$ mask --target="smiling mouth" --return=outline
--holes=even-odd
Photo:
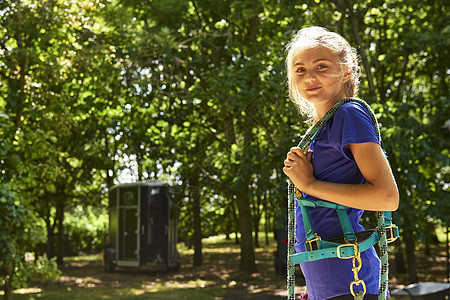
[[[318,90],[321,88],[319,87],[313,87],[305,89],[309,92],[313,92]]]

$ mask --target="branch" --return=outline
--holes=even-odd
[[[146,0],[146,1],[154,12],[154,14],[158,19],[161,24],[165,24],[164,20],[161,17],[161,16],[156,9],[153,4],[152,1],[148,0]]]
[[[223,182],[218,179],[218,177],[216,178],[214,178],[214,176],[210,174],[207,170],[202,167],[198,161],[196,161],[195,164],[201,169],[202,173],[206,175],[207,177],[213,181],[222,185],[223,185]]]
[[[344,15],[348,14],[350,18],[353,35],[357,44],[358,48],[360,49],[360,53],[361,59],[365,69],[368,82],[369,86],[369,93],[371,98],[373,102],[377,102],[377,96],[376,91],[373,80],[373,77],[371,73],[370,64],[365,51],[360,33],[359,32],[359,26],[357,17],[358,11],[353,9],[352,4],[347,0],[331,0],[336,6]]]
[[[398,85],[395,97],[395,102],[400,102],[401,88],[405,80],[407,67],[409,60],[409,55],[407,55],[404,62],[402,69],[399,85]]]
[[[193,121],[186,118],[183,118],[182,121],[185,121],[191,123],[191,125],[192,125],[200,129],[205,131],[213,137],[218,141],[224,146],[224,148],[228,150],[230,146],[227,142],[223,140],[216,134],[212,131],[211,132],[211,128],[199,123],[191,122]]]
[[[376,90],[374,85],[373,78],[371,73],[370,64],[365,51],[359,31],[359,28],[357,16],[357,12],[352,9],[348,10],[351,22],[353,34],[356,42],[360,50],[361,59],[363,63],[367,78],[369,86],[369,90],[370,96],[375,103],[377,101],[377,97]]]

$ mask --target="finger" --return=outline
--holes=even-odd
[[[300,156],[295,153],[291,153],[291,152],[287,154],[287,160],[294,161],[301,161],[301,160]]]
[[[289,153],[294,153],[298,156],[302,158],[306,156],[305,152],[300,148],[296,147],[295,148],[291,148],[291,152]]]
[[[287,159],[283,161],[285,162],[284,163],[285,167],[291,167],[292,166],[292,162],[294,161]]]
[[[290,153],[294,153],[300,156],[301,155],[303,154],[303,150],[299,147],[293,147],[290,149]]]
[[[308,151],[307,155],[306,156],[309,161],[313,161],[312,160],[313,151]]]
[[[284,166],[283,168],[283,172],[286,174],[290,173],[290,172],[292,169],[292,167],[290,166]]]
[[[287,159],[288,159],[299,162],[306,159],[306,157],[303,153],[303,152],[298,153],[297,151],[295,152],[289,152],[287,155]]]

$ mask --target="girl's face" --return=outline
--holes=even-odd
[[[313,104],[318,110],[318,106],[324,105],[328,106],[334,104],[345,97],[344,85],[350,78],[351,73],[345,74],[339,64],[336,56],[329,50],[323,47],[300,50],[293,59],[293,70],[296,74],[295,80],[296,86],[301,96]]]

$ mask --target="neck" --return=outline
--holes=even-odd
[[[340,98],[339,100],[335,101],[328,101],[324,103],[319,103],[315,105],[315,108],[316,114],[314,118],[316,122],[322,118],[331,108],[332,106],[341,100]],[[342,99],[344,99],[343,97]]]
[[[334,99],[330,99],[330,100],[319,103],[316,103],[314,104],[315,110],[314,122],[316,122],[322,118],[331,108],[334,105],[340,101],[349,97],[345,95],[340,96],[342,97],[338,97]]]

